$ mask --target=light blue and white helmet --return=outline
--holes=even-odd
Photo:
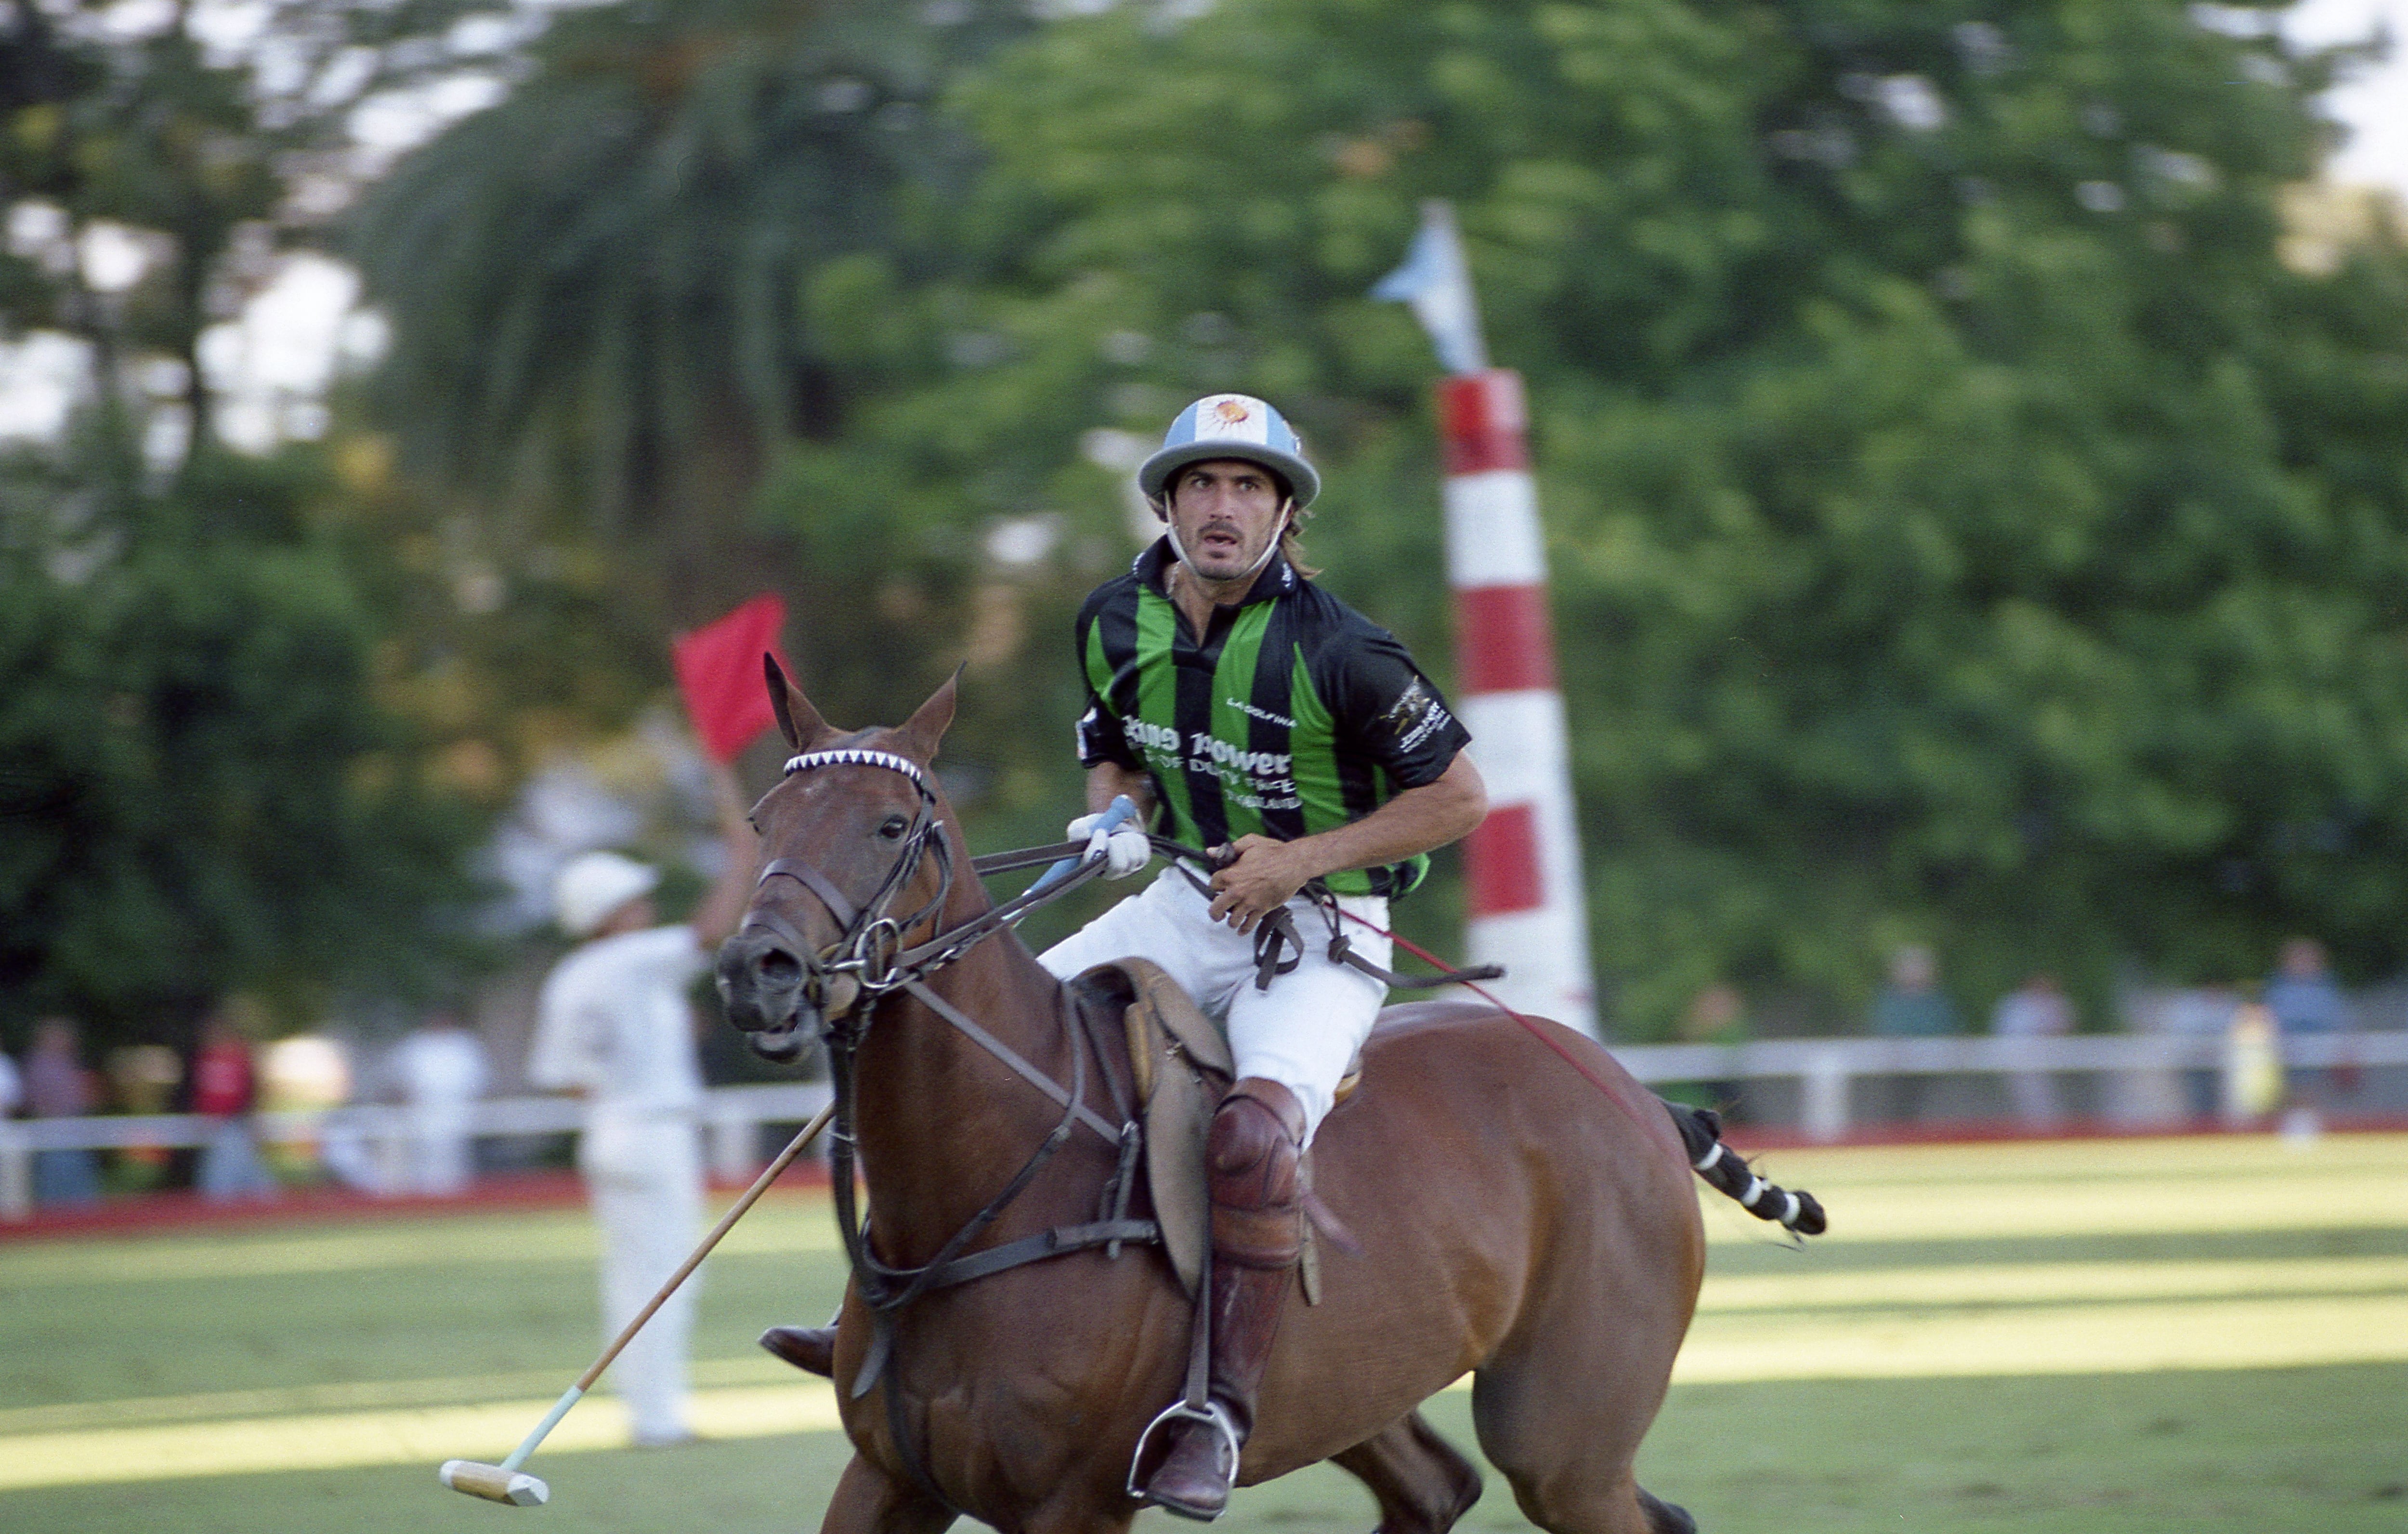
[[[1288,482],[1297,510],[1309,507],[1320,489],[1319,474],[1303,455],[1300,440],[1278,411],[1260,399],[1238,394],[1221,394],[1204,397],[1188,406],[1172,423],[1160,448],[1142,464],[1138,472],[1139,485],[1149,500],[1159,502],[1173,474],[1189,464],[1216,459],[1237,459],[1257,463],[1276,471]]]

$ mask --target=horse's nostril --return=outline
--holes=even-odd
[[[757,962],[758,972],[764,980],[781,986],[797,982],[801,977],[802,967],[793,955],[781,949],[771,949],[761,955]]]

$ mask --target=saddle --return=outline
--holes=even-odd
[[[1206,1162],[1211,1120],[1236,1076],[1226,1035],[1166,972],[1147,959],[1129,957],[1093,967],[1073,982],[1089,996],[1121,1009],[1145,1143],[1144,1170],[1164,1247],[1190,1297],[1197,1296],[1211,1226]],[[1335,1222],[1311,1193],[1309,1151],[1302,1169],[1308,1214],[1300,1270],[1307,1303],[1319,1303],[1320,1286],[1314,1226]],[[1336,1101],[1345,1102],[1360,1082],[1359,1054],[1336,1090]]]

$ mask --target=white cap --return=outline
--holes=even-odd
[[[660,876],[654,868],[614,853],[597,850],[579,855],[563,867],[553,881],[553,897],[559,925],[572,937],[586,938],[622,905],[652,892]]]

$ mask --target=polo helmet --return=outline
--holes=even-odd
[[[1321,487],[1318,473],[1305,457],[1299,438],[1278,411],[1260,399],[1239,394],[1219,394],[1194,401],[1172,423],[1160,448],[1143,462],[1138,472],[1139,486],[1150,501],[1160,502],[1173,475],[1187,465],[1214,459],[1237,459],[1257,463],[1277,472],[1286,480],[1298,511],[1312,504]]]

